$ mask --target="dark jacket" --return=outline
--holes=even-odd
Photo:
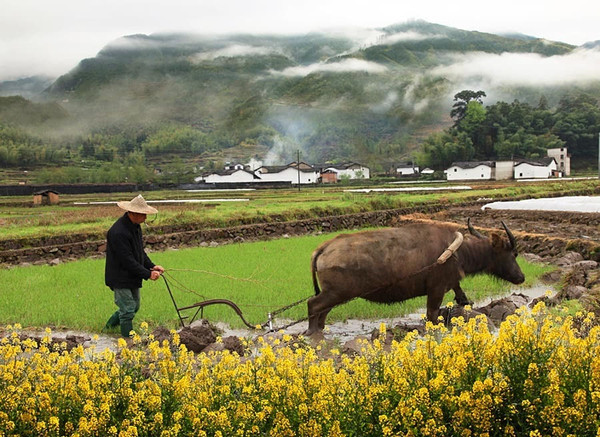
[[[142,233],[140,225],[132,223],[126,212],[121,218],[116,221],[107,233],[107,240],[105,274],[105,284],[112,289],[119,288],[140,288],[142,285],[142,280],[146,280],[150,278],[151,274],[150,270],[154,265],[145,252],[143,248]]]

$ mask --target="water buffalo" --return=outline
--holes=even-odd
[[[308,300],[309,327],[305,334],[310,335],[323,329],[327,315],[333,307],[358,297],[374,302],[389,303],[402,301],[419,296],[427,295],[427,316],[429,320],[436,321],[444,294],[453,288],[457,303],[464,305],[470,303],[460,286],[460,280],[466,275],[487,273],[516,284],[524,282],[524,276],[516,261],[517,252],[515,238],[506,225],[502,222],[507,238],[495,232],[488,238],[473,230],[469,220],[468,227],[471,235],[465,235],[460,247],[447,250],[451,245],[457,246],[456,230],[448,225],[429,223],[414,223],[396,228],[387,228],[340,235],[321,244],[312,255],[311,266],[315,295]],[[437,259],[443,253],[451,255],[444,262]]]

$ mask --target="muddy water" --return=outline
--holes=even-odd
[[[416,312],[395,318],[377,319],[351,319],[341,322],[327,323],[324,332],[325,339],[338,341],[342,344],[355,338],[361,336],[365,336],[370,337],[373,330],[378,330],[383,322],[388,327],[392,327],[402,323],[413,324],[421,322],[426,309],[422,308]],[[515,293],[525,295],[529,301],[545,295],[548,290],[553,294],[557,291],[552,287],[544,284],[540,284],[530,288],[515,288],[505,295],[496,296],[493,298],[488,298],[474,303],[473,308],[486,306],[494,300],[500,299]],[[223,337],[231,335],[241,337],[253,337],[257,336],[257,331],[253,331],[241,329],[230,329],[227,325],[221,324],[216,325],[224,331]],[[308,327],[308,322],[304,321],[286,329],[285,333],[292,334],[302,334]],[[274,323],[275,327],[285,325],[292,320],[277,319]]]

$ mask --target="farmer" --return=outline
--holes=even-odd
[[[157,280],[164,271],[163,267],[153,263],[144,251],[140,224],[146,220],[147,214],[153,214],[158,213],[156,209],[148,205],[142,196],[139,195],[130,201],[121,201],[116,204],[127,212],[114,223],[107,233],[106,261],[105,270],[105,283],[114,293],[114,301],[119,309],[110,318],[107,322],[105,328],[110,328],[120,325],[121,335],[128,338],[132,329],[132,321],[140,306],[140,289],[142,285],[142,280]]]

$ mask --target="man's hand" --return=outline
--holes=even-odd
[[[155,265],[155,266],[151,268],[151,274],[150,279],[155,281],[156,280],[165,272],[165,270],[162,266],[158,265]]]

